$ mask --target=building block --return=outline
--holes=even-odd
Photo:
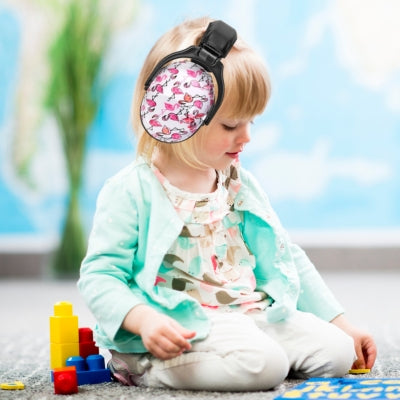
[[[68,366],[74,366],[76,369],[78,385],[94,384],[111,381],[111,371],[107,368],[105,368],[105,364],[104,357],[98,354],[87,356],[86,360],[79,356],[77,357],[70,357],[66,362]]]
[[[99,354],[99,349],[95,344],[93,340],[93,330],[87,327],[82,327],[84,328],[79,328],[79,354],[82,358],[86,358],[90,355],[97,354]]]
[[[67,359],[70,357],[79,355],[79,342],[78,321],[78,317],[73,315],[72,304],[68,302],[59,302],[54,305],[54,315],[50,317],[50,365],[51,369],[64,367]]]
[[[7,390],[22,390],[25,388],[24,384],[20,381],[15,381],[11,383],[11,382],[0,383],[0,389]]]
[[[50,343],[50,363],[51,369],[57,368],[61,368],[66,366],[66,360],[70,357],[75,356],[79,354],[79,343],[68,343],[62,344],[54,343]]]
[[[73,314],[72,308],[72,304],[64,301],[54,304],[54,316],[50,316],[50,342],[55,343],[66,343],[79,342],[78,323],[78,317]]]
[[[61,368],[56,368],[53,370],[54,392],[56,394],[69,394],[78,393],[77,375],[75,366],[68,366]]]
[[[348,373],[351,374],[367,374],[371,372],[371,370],[366,368],[364,369],[350,369]]]
[[[78,328],[78,317],[73,314],[72,304],[68,302],[59,302],[54,305],[54,315],[50,317],[50,350],[51,378],[54,383],[55,393],[60,394],[76,393],[74,377],[76,381],[76,385],[93,384],[111,381],[111,371],[105,367],[104,357],[99,354],[99,349],[95,344],[93,337],[93,331],[88,327]]]

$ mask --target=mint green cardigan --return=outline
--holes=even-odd
[[[181,232],[183,225],[158,180],[147,163],[139,158],[106,182],[99,195],[86,257],[82,263],[78,287],[98,323],[95,330],[95,338],[98,346],[123,352],[146,352],[140,337],[133,335],[120,327],[129,310],[139,304],[146,304],[176,319],[180,324],[197,332],[194,341],[206,337],[210,328],[208,319],[200,304],[186,293],[155,286],[156,276],[165,254]],[[233,205],[243,213],[242,236],[256,259],[255,275],[258,289],[267,293],[275,301],[266,311],[266,318],[273,323],[286,319],[296,309],[313,313],[328,322],[344,311],[325,284],[316,269],[302,250],[290,240],[271,207],[265,194],[251,174],[240,167],[241,187]]]

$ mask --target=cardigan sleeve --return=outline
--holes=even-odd
[[[345,311],[326,284],[313,264],[303,250],[297,245],[291,243],[290,248],[298,272],[300,283],[300,292],[297,304],[297,308],[301,311],[310,312],[327,321],[330,321]]]
[[[284,238],[299,279],[300,286],[297,301],[297,309],[303,311],[312,313],[325,320],[330,321],[338,315],[343,313],[344,310],[324,281],[315,267],[303,250],[297,245],[292,243],[271,206],[267,196],[260,186],[256,179],[247,171],[241,168],[241,178],[248,190],[242,197],[247,200],[251,198],[247,203],[254,213],[259,215]],[[254,206],[258,203],[258,207]]]
[[[138,246],[138,214],[133,197],[125,186],[124,180],[112,178],[105,184],[98,197],[96,210],[86,256],[82,262],[78,287],[86,303],[107,336],[113,341],[126,315],[133,306],[146,302],[145,296],[136,284],[133,278],[133,268],[141,268],[134,264],[135,256]]]

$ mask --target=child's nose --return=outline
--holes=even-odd
[[[249,123],[244,123],[240,130],[239,141],[242,143],[246,143],[250,142],[250,130],[251,124]]]

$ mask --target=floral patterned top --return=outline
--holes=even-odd
[[[263,292],[256,291],[256,282],[253,270],[255,266],[255,259],[243,240],[240,230],[241,216],[233,207],[235,197],[239,190],[240,184],[237,165],[232,165],[227,173],[218,172],[218,181],[217,190],[212,193],[202,194],[185,192],[172,185],[153,164],[152,169],[164,188],[177,213],[184,223],[182,231],[165,256],[163,264],[158,273],[156,285],[170,288],[174,290],[184,291],[199,301],[203,306],[215,308],[226,307],[245,312],[251,308],[264,309],[271,303],[270,298]]]

